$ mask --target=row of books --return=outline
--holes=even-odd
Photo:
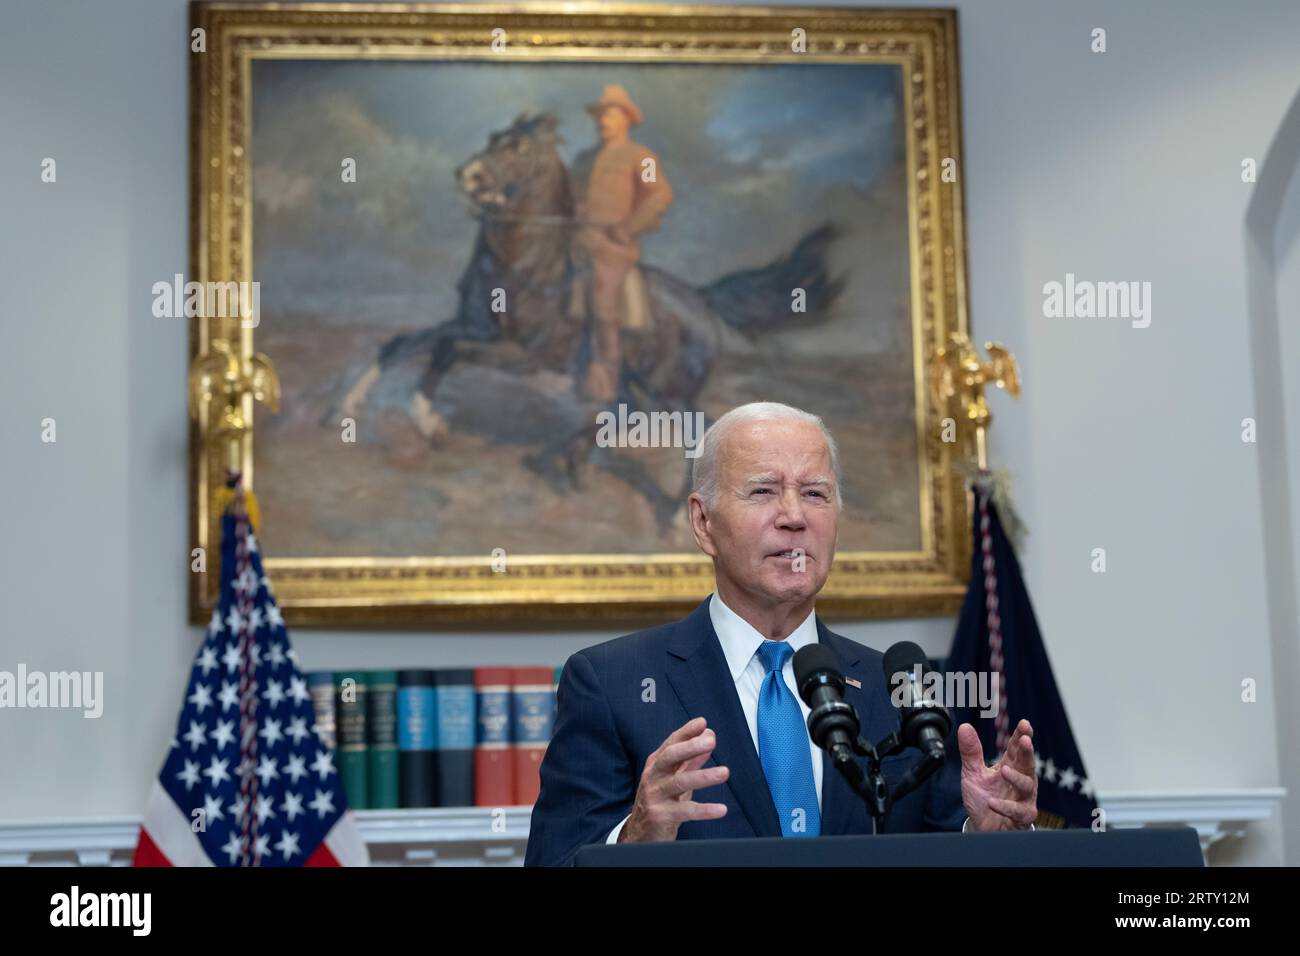
[[[540,790],[539,768],[555,722],[555,691],[561,667],[481,667],[469,669],[414,669],[379,671],[309,672],[307,677],[321,737],[337,750],[339,771],[350,806],[355,809],[533,805]]]

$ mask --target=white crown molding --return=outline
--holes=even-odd
[[[480,808],[476,807],[356,811],[356,817],[375,866],[456,865],[522,865],[532,807]],[[1187,825],[1197,829],[1203,851],[1228,836],[1242,837],[1251,823],[1269,819],[1286,793],[1281,787],[1195,791],[1101,791],[1098,796],[1108,828]],[[0,866],[39,865],[129,865],[138,834],[140,817],[86,817],[0,821]]]
[[[1287,792],[1283,787],[1249,789],[1120,791],[1099,791],[1098,801],[1104,812],[1106,828],[1124,828],[1150,826],[1187,825],[1197,830],[1203,854],[1213,845],[1226,837],[1243,837],[1250,823],[1270,819]]]

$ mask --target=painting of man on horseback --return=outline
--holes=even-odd
[[[757,71],[729,66],[655,68],[589,63],[502,70],[482,64],[267,64],[254,106],[254,269],[265,290],[257,346],[274,357],[285,390],[285,413],[258,423],[259,490],[283,517],[284,547],[297,554],[412,554],[479,555],[501,545],[514,553],[673,553],[694,548],[682,506],[690,476],[690,449],[600,440],[602,421],[710,421],[724,410],[749,401],[771,400],[819,410],[844,438],[846,460],[880,495],[846,503],[845,533],[875,547],[919,547],[916,403],[907,196],[898,71],[866,65],[847,73],[790,65]],[[331,184],[312,157],[354,156],[356,182]],[[340,436],[355,436],[355,453],[336,454]]]
[[[689,476],[683,468],[679,484],[666,488],[640,464],[593,442],[595,414],[620,403],[648,411],[682,412],[695,407],[717,355],[724,326],[752,336],[800,317],[783,307],[789,288],[803,289],[815,315],[827,310],[840,290],[826,268],[825,253],[836,232],[830,225],[811,230],[789,254],[755,270],[728,275],[704,287],[692,287],[656,267],[640,264],[641,236],[658,228],[675,195],[656,153],[628,137],[628,130],[642,121],[642,112],[622,86],[612,84],[589,107],[603,144],[579,154],[568,171],[558,155],[557,119],[551,114],[521,114],[509,128],[491,134],[487,147],[456,169],[457,182],[481,226],[458,287],[460,307],[454,317],[422,330],[392,336],[321,421],[324,428],[361,413],[370,390],[391,368],[424,356],[428,363],[407,407],[413,424],[436,450],[446,439],[451,426],[436,406],[442,379],[459,362],[518,375],[521,388],[569,386],[564,425],[537,437],[537,447],[522,463],[561,492],[577,490],[586,461],[616,476],[649,503],[660,526],[666,526],[680,506]]]

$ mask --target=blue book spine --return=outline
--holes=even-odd
[[[435,755],[435,773],[436,807],[465,807],[474,805],[474,781],[473,768],[476,716],[473,671],[469,669],[446,669],[434,671],[436,720]]]
[[[433,807],[436,796],[435,759],[437,723],[432,670],[401,670],[398,675],[397,706],[399,777],[399,805],[403,807]]]

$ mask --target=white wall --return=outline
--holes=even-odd
[[[1239,421],[1254,412],[1242,219],[1252,190],[1238,177],[1242,157],[1262,157],[1300,83],[1300,8],[1291,2],[1067,4],[986,0],[959,5],[972,321],[977,337],[1004,341],[1021,359],[1026,397],[1018,406],[996,397],[993,458],[1017,473],[1020,504],[1032,532],[1023,559],[1053,664],[1092,777],[1101,790],[1270,786],[1280,781],[1273,704],[1300,676],[1271,673],[1259,474],[1254,448],[1239,441]],[[0,51],[0,289],[4,543],[0,553],[0,668],[104,670],[106,715],[95,722],[70,712],[0,711],[0,817],[138,813],[166,746],[199,629],[186,625],[186,327],[150,317],[150,284],[187,268],[186,4],[181,0],[90,2],[20,0],[6,5]],[[562,661],[570,652],[611,633],[347,633],[297,630],[293,637],[306,667]],[[1041,286],[1070,272],[1095,280],[1149,280],[1153,285],[1153,324],[1043,319]],[[850,624],[839,629],[878,647],[907,637],[938,653],[948,644],[950,620]],[[1281,863],[1279,824],[1258,826],[1232,860]],[[1295,329],[1287,332],[1291,435],[1300,433]],[[1281,314],[1296,315],[1295,253],[1284,270]],[[1107,28],[1109,53],[1089,53],[1089,30]],[[1260,704],[1240,703],[1242,678],[1259,680]],[[40,160],[58,160],[57,185],[39,183]],[[58,443],[39,442],[40,420],[57,419]],[[1106,548],[1108,573],[1090,573],[1090,551]],[[1291,831],[1292,863],[1300,849],[1300,832]]]

